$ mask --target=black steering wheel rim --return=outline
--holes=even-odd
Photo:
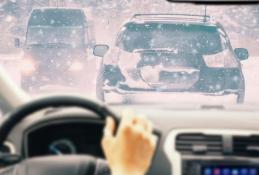
[[[27,117],[34,113],[47,108],[54,107],[52,108],[63,107],[79,107],[93,112],[99,116],[101,120],[105,120],[108,116],[113,118],[118,126],[119,121],[119,117],[109,109],[106,105],[96,101],[76,96],[49,96],[43,98],[37,99],[23,105],[9,115],[9,117],[6,117],[0,126],[0,146],[2,146],[9,134],[18,123]],[[12,174],[15,175],[19,172],[19,175],[34,175],[36,171],[38,175],[42,175],[49,174],[55,172],[54,174],[73,175],[79,175],[83,173],[85,175],[89,175],[96,174],[92,171],[99,172],[105,172],[106,175],[109,170],[107,163],[98,162],[96,157],[86,155],[82,156],[78,155],[73,156],[75,157],[59,156],[54,156],[40,157],[35,159],[33,158],[27,159],[20,163],[16,165],[15,170],[20,168],[21,171],[14,171]],[[158,130],[154,130],[153,133],[156,134],[159,139],[160,133]],[[31,170],[29,174],[27,170]],[[101,166],[99,165],[104,164]]]
[[[96,114],[100,117],[100,119],[104,120],[109,116],[113,118],[115,121],[117,125],[119,121],[119,117],[118,117],[105,105],[99,102],[85,98],[74,96],[67,96],[63,95],[65,96],[50,96],[37,99],[27,103],[23,105],[13,112],[6,118],[5,119],[0,127],[0,145],[3,145],[9,134],[14,127],[21,121],[30,115],[36,112],[44,109],[54,107],[52,108],[63,107],[79,107],[83,109],[88,110],[95,113]]]

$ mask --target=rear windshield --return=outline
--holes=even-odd
[[[138,50],[147,50],[167,48],[170,49],[175,49],[179,51],[196,52],[204,55],[211,54],[215,54],[221,52],[223,49],[225,47],[217,27],[213,26],[198,25],[178,24],[166,24],[148,23],[144,24],[128,23],[124,28],[117,42],[117,46],[126,51],[131,52]]]
[[[41,10],[35,10],[33,11],[29,21],[29,26],[51,26],[55,27],[62,26],[81,26],[85,24],[85,19],[86,21],[84,14],[81,10],[73,9],[43,9]]]

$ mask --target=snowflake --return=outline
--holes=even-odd
[[[233,79],[234,82],[238,82],[239,81],[239,77],[238,76],[234,76]]]
[[[192,54],[195,55],[198,53],[197,49],[192,49]]]
[[[127,41],[131,40],[131,37],[127,36],[126,39]]]
[[[74,42],[71,43],[72,47],[72,48],[76,48],[77,46],[78,45]]]
[[[147,58],[146,56],[144,59],[145,62],[148,62],[149,60],[148,56]]]
[[[151,57],[150,60],[153,62],[155,62],[156,58],[155,57]]]
[[[221,88],[221,85],[219,84],[217,84],[215,88],[218,90],[222,89]]]
[[[52,19],[50,22],[50,24],[53,24],[51,25],[55,24],[55,20]]]
[[[74,35],[78,32],[76,30],[72,30],[72,34]]]
[[[38,32],[39,35],[43,35],[43,30],[41,28]]]

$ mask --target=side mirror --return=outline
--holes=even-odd
[[[14,43],[14,44],[16,48],[20,48],[21,47],[21,43],[19,38],[15,38]]]
[[[93,50],[93,54],[96,56],[100,57],[104,57],[104,56],[107,52],[109,50],[109,46],[107,45],[95,45]]]
[[[243,48],[238,48],[234,49],[234,51],[239,60],[243,61],[241,60],[247,60],[249,56],[249,53],[247,49]]]

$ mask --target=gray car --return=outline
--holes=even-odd
[[[212,20],[210,16],[166,14],[138,14],[122,26],[118,34],[115,45],[107,54],[105,54],[97,82],[97,96],[102,100],[106,100],[106,95],[112,93],[119,94],[123,96],[154,92],[175,93],[187,92],[191,94],[197,93],[207,96],[217,96],[226,97],[231,95],[237,103],[243,103],[245,94],[245,82],[241,67],[240,61],[248,58],[248,51],[243,48],[239,48],[233,49],[230,42],[227,34],[222,25]],[[103,44],[95,47],[95,54],[101,56],[109,48]]]

